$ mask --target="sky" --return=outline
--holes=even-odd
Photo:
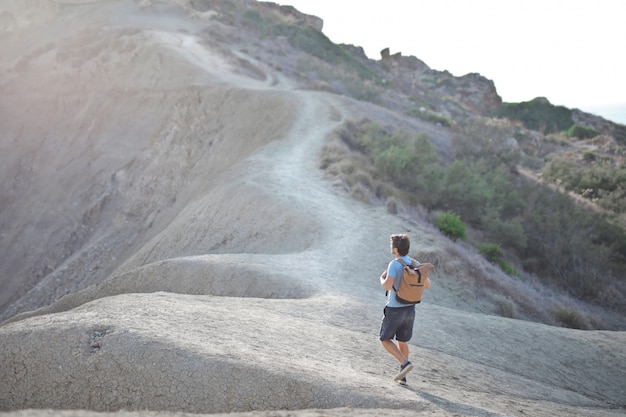
[[[626,125],[626,4],[625,0],[380,0],[374,3],[362,0],[279,0],[278,4],[293,6],[301,12],[322,18],[324,22],[323,32],[333,43],[344,43],[362,47],[369,58],[379,60],[381,50],[388,47],[392,54],[399,52],[406,56],[414,56],[426,63],[431,69],[451,72],[455,77],[475,72],[493,81],[499,94],[505,102],[527,101],[537,97],[546,97],[551,103],[589,112]]]

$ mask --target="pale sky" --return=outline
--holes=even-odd
[[[434,70],[447,70],[457,77],[474,71],[493,81],[500,96],[507,102],[527,101],[542,95],[555,104],[591,112],[626,124],[626,0],[381,0],[374,2],[360,0],[280,0],[278,4],[291,5],[301,12],[318,16],[324,20],[323,33],[335,43],[345,43],[363,47],[368,57],[378,60],[382,49],[389,47],[392,54],[399,52],[406,56],[416,56]],[[621,106],[621,113],[615,115],[600,108]]]

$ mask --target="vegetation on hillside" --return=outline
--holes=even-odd
[[[546,98],[537,98],[528,102],[514,103],[504,103],[496,113],[496,116],[521,121],[527,128],[545,133],[554,133],[568,130],[574,123],[571,110],[563,106],[558,106],[552,105]]]
[[[333,43],[321,32],[307,25],[296,25],[285,22],[275,13],[253,9],[246,12],[243,16],[243,24],[255,30],[263,37],[285,37],[291,46],[328,64],[341,67],[346,71],[354,73],[358,79],[379,82],[379,75],[360,60],[353,56],[345,47]]]
[[[626,229],[626,166],[618,165],[606,160],[592,152],[583,153],[582,161],[563,158],[556,158],[549,162],[542,171],[545,178],[554,183],[558,183],[567,190],[582,196],[592,201],[606,211],[608,217]],[[626,253],[626,247],[623,252]]]
[[[590,139],[603,134],[603,133],[592,127],[581,124],[575,122],[572,110],[563,106],[558,106],[551,104],[546,98],[540,97],[527,102],[513,103],[505,103],[492,115],[496,117],[518,121],[522,123],[526,128],[546,134],[555,133],[560,133],[571,138],[580,139]],[[617,124],[614,124],[611,129],[611,134],[616,142],[620,146],[626,146],[626,126]]]
[[[604,215],[577,206],[571,198],[555,189],[529,181],[512,169],[521,159],[520,151],[497,139],[505,133],[485,124],[467,125],[455,138],[455,158],[446,164],[434,152],[427,135],[396,131],[364,121],[360,123],[346,123],[338,136],[341,142],[328,145],[322,159],[322,167],[343,179],[354,196],[368,202],[385,201],[391,208],[401,204],[420,205],[432,212],[450,213],[446,219],[439,219],[445,232],[454,238],[462,238],[464,234],[450,235],[459,232],[459,225],[453,221],[455,216],[478,233],[479,239],[471,241],[485,257],[497,264],[510,275],[520,276],[508,257],[525,271],[540,277],[546,284],[562,290],[579,299],[619,309],[623,307],[621,288],[624,278],[622,273],[626,268],[626,234],[623,229],[607,221]]]

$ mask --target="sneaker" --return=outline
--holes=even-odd
[[[400,378],[402,379],[395,381],[399,384],[404,386],[407,385],[407,381],[406,377],[402,377],[404,378]],[[402,371],[402,366],[400,366],[400,371]]]
[[[408,361],[403,365],[401,365],[400,370],[396,375],[394,378],[395,381],[399,381],[405,378],[406,374],[413,369],[413,364],[409,361]]]

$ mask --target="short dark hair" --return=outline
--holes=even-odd
[[[410,246],[410,240],[408,234],[392,234],[390,237],[392,247],[396,247],[400,256],[404,256],[408,255]]]

